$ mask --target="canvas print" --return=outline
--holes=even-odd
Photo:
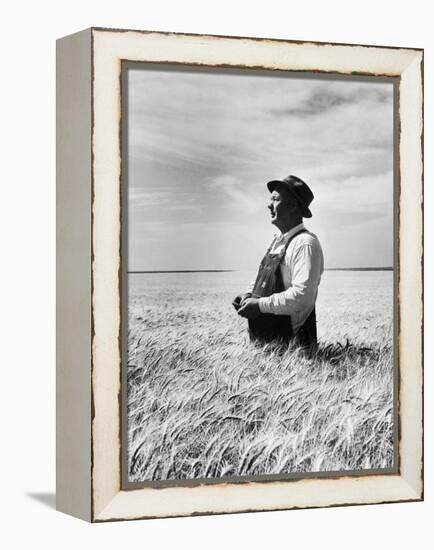
[[[395,472],[399,461],[396,452],[397,415],[395,256],[396,129],[394,122],[395,87],[393,80],[355,77],[338,78],[282,72],[211,69],[132,63],[123,68],[122,99],[123,316],[126,327],[123,348],[124,401],[123,464],[127,483],[244,480],[339,474],[355,475]]]

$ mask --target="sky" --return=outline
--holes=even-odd
[[[167,68],[163,70],[138,65],[128,70],[127,82],[128,164],[128,267],[129,271],[146,270],[256,269],[276,229],[270,222],[266,182],[293,174],[307,182],[315,196],[311,209],[313,217],[305,222],[306,227],[318,236],[324,252],[326,268],[347,267],[376,267],[393,265],[393,85],[387,82],[296,77],[284,73],[212,71]]]

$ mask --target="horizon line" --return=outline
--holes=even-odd
[[[127,271],[127,274],[150,274],[157,273],[155,274],[174,273],[222,273],[242,271],[246,271],[247,270],[225,269],[199,269],[197,270],[137,270]],[[395,269],[391,266],[384,266],[382,267],[337,267],[325,268],[324,271],[392,271]]]
[[[139,270],[127,271],[128,274],[154,273],[187,273],[208,272],[234,272],[238,270],[228,269],[204,269],[202,270]]]

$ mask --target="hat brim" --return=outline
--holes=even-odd
[[[291,188],[286,182],[279,180],[272,180],[267,183],[267,187],[270,193],[281,188],[286,189],[297,201],[300,206],[302,212],[302,216],[306,218],[311,218],[312,214],[308,206],[296,195]]]

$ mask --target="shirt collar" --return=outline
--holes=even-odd
[[[302,230],[305,229],[304,223],[302,221],[301,223],[295,226],[287,232],[276,236],[276,241],[283,239],[287,237],[290,238],[297,233]]]

